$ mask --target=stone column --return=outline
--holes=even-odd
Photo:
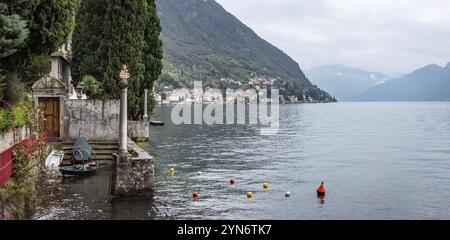
[[[113,153],[113,166],[111,177],[110,192],[112,196],[119,197],[147,197],[152,196],[154,189],[154,182],[153,178],[154,174],[154,162],[152,157],[133,142],[128,143],[127,128],[128,123],[127,112],[127,91],[129,74],[126,66],[124,65],[120,74],[121,81],[120,81],[119,85],[121,89],[120,110],[119,154]],[[128,154],[128,148],[135,153],[132,155]]]
[[[128,156],[127,143],[128,135],[127,137],[128,123],[127,100],[127,95],[128,81],[127,81],[130,75],[129,76],[128,70],[126,65],[123,65],[120,74],[121,81],[119,83],[119,87],[121,88],[120,103],[120,113],[119,136],[119,152],[120,156],[124,158]]]
[[[149,118],[148,113],[148,89],[144,89],[145,94],[144,95],[144,114],[143,119],[146,121],[148,121]]]

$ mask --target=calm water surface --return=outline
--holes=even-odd
[[[95,176],[66,182],[67,190],[40,209],[36,215],[37,219],[450,219],[450,102],[410,103],[348,103],[305,105],[281,105],[280,110],[280,130],[275,134],[263,136],[257,126],[227,125],[172,125],[170,119],[171,107],[157,107],[158,119],[167,123],[165,127],[151,127],[151,140],[145,147],[155,157],[156,191],[153,199],[139,200],[109,200],[108,193],[110,169],[103,169]],[[326,183],[327,197],[319,200],[314,191],[322,180]],[[200,196],[195,202],[192,198],[192,191],[198,191]],[[253,191],[254,197],[250,201],[245,195],[247,191]],[[265,180],[270,184],[269,190],[264,191],[262,185]],[[176,169],[175,175],[170,177],[169,170],[172,166]],[[237,180],[234,186],[229,185],[229,178]],[[283,195],[288,190],[292,195],[289,199]]]

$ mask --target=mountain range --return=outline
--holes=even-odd
[[[376,72],[371,72],[360,69],[348,67],[343,65],[327,65],[313,68],[306,72],[306,74],[313,83],[319,86],[340,101],[350,101],[376,85],[381,84],[390,78],[387,75]]]
[[[235,17],[214,0],[157,0],[157,9],[162,28],[161,37],[163,44],[164,57],[163,61],[164,67],[157,87],[162,88],[192,87],[194,80],[203,81],[204,86],[220,87],[223,79],[230,79],[245,84],[249,82],[250,76],[278,79],[276,87],[280,89],[280,94],[287,96],[309,97],[319,101],[335,101],[330,95],[311,83],[294,60],[285,53],[260,37],[252,30]]]
[[[435,64],[429,65],[396,79],[389,80],[368,90],[353,100],[360,101],[446,101],[450,100],[450,62],[444,68]]]

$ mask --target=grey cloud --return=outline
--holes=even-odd
[[[374,71],[379,71],[394,75],[409,72],[424,65],[435,63],[443,65],[450,61],[450,13],[450,1],[442,0],[330,0],[216,0],[226,9],[237,17],[261,36],[287,53],[300,63],[302,68],[309,68],[320,65],[338,63]]]

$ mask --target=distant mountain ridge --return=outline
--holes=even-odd
[[[389,79],[387,75],[381,73],[366,71],[361,69],[349,67],[342,65],[326,65],[313,68],[306,73],[308,78],[315,84],[319,86],[340,101],[350,101],[352,100],[369,89]]]
[[[215,87],[220,86],[220,79],[227,78],[247,83],[251,74],[281,79],[282,84],[278,85],[281,94],[311,97],[317,100],[332,100],[330,95],[311,84],[295,61],[286,54],[260,37],[252,30],[227,11],[214,0],[157,0],[157,8],[162,28],[161,38],[163,42],[164,56],[164,70],[158,82],[160,86],[192,86],[194,80],[201,80],[208,85]]]
[[[413,72],[396,79],[389,80],[382,84],[370,89],[356,98],[356,100],[363,101],[446,101],[450,100],[450,62],[444,67],[434,64],[428,65]]]

